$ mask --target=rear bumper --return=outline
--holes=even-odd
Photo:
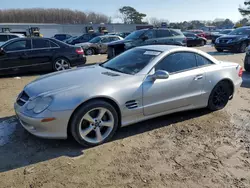
[[[80,56],[70,61],[72,67],[77,66],[84,65],[86,62],[86,56],[84,55],[78,55]]]

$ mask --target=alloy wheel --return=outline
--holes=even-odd
[[[58,59],[55,64],[55,68],[58,72],[59,71],[65,70],[70,68],[70,66],[69,62],[63,59]]]
[[[94,54],[93,50],[89,48],[90,49],[87,49],[85,53],[87,54],[85,55],[93,55]]]
[[[108,109],[101,107],[97,108],[95,108],[87,112],[82,118],[79,124],[79,131],[80,135],[83,140],[92,144],[96,144],[100,143],[108,137],[112,131],[114,127],[115,123],[114,118],[112,114]]]
[[[226,90],[225,90],[223,86],[219,86],[214,93],[212,101],[213,101],[214,106],[216,106],[218,108],[224,107],[226,105],[227,101],[227,95],[228,95]]]

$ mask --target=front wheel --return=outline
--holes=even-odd
[[[250,61],[249,63],[250,58],[247,57],[249,56],[246,56],[244,62],[244,69],[248,72],[250,72]]]
[[[71,125],[71,132],[73,136],[77,142],[84,146],[96,146],[108,141],[115,133],[118,127],[118,115],[114,107],[110,104],[104,101],[96,100],[97,101],[92,101],[83,106],[75,112],[72,118]]]
[[[239,53],[245,53],[246,52],[247,44],[246,42],[243,42],[240,46],[238,50]]]
[[[223,49],[217,48],[215,49],[219,52],[223,52]]]
[[[215,111],[223,109],[227,104],[229,100],[230,96],[230,87],[229,83],[225,81],[221,81],[215,86],[210,95],[208,103],[208,108],[213,111]]]

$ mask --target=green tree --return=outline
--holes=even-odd
[[[121,20],[122,18],[123,23],[128,24],[141,24],[143,23],[142,19],[146,17],[146,14],[141,13],[136,10],[135,8],[129,6],[125,6],[119,9],[120,15]]]
[[[244,3],[245,7],[239,7],[239,9],[238,9],[240,13],[244,16],[246,16],[250,15],[250,0],[246,0]]]

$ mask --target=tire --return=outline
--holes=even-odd
[[[204,46],[206,43],[204,40],[202,40],[200,46]]]
[[[78,143],[84,146],[93,147],[104,143],[110,140],[113,136],[117,130],[119,122],[118,115],[115,108],[110,104],[104,101],[100,100],[96,100],[87,103],[81,107],[73,114],[70,125],[71,134]]]
[[[243,42],[240,46],[238,50],[239,53],[245,53],[246,52],[247,44],[246,42]]]
[[[219,52],[223,52],[223,49],[217,48],[215,49]]]
[[[85,50],[85,54],[89,56],[92,55],[96,54],[95,53],[94,49],[90,48],[89,48]]]
[[[213,111],[215,111],[223,109],[227,104],[229,100],[230,96],[232,92],[230,88],[230,86],[228,82],[226,81],[221,81],[215,86],[210,95],[208,103],[208,108]]]
[[[67,58],[60,57],[60,58],[55,59],[53,63],[53,70],[56,71],[60,71],[64,70],[69,69],[71,68],[69,60],[65,59]]]
[[[250,64],[248,63],[248,59],[249,59],[246,55],[244,62],[244,69],[248,72],[250,72]]]

